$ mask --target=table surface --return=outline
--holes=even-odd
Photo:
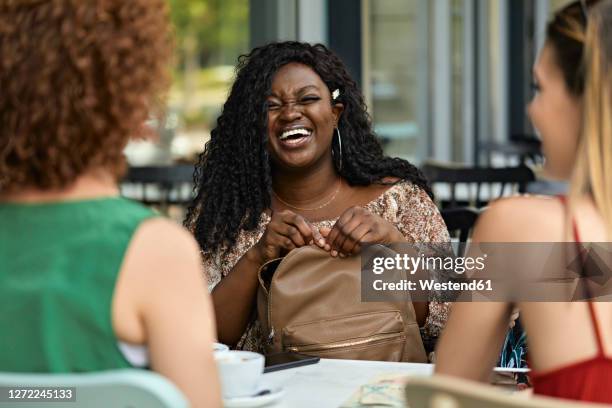
[[[284,391],[283,399],[273,407],[302,408],[300,407],[336,408],[346,402],[361,386],[370,382],[377,377],[384,374],[401,374],[419,376],[430,376],[433,372],[433,365],[429,364],[344,360],[321,359],[319,363],[265,374],[263,378],[263,385],[267,388],[282,387]]]

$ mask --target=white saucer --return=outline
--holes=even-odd
[[[226,345],[221,343],[215,342],[213,344],[213,352],[215,353],[224,352],[229,350],[229,347]]]
[[[241,408],[260,407],[271,404],[277,402],[281,399],[284,394],[284,390],[281,388],[273,388],[269,394],[262,395],[258,396],[233,398],[227,399],[223,399],[223,404],[224,408]],[[260,392],[261,390],[257,391]]]

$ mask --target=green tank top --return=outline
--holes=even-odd
[[[0,204],[0,371],[27,372],[78,372],[121,368],[130,366],[119,350],[111,322],[111,304],[116,280],[127,248],[134,233],[142,221],[156,215],[152,211],[138,204],[122,198],[103,198],[88,200],[34,204]]]

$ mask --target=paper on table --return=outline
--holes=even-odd
[[[386,374],[381,376],[376,377],[367,384],[361,386],[340,408],[363,408],[386,407],[406,407],[404,395],[405,381],[407,377],[405,374]]]
[[[374,378],[366,384],[361,386],[340,408],[406,407],[406,403],[404,395],[405,382],[407,378],[406,374],[399,373],[378,376]],[[516,383],[512,377],[504,378],[508,373],[529,372],[529,368],[510,368],[496,367],[493,371],[498,375],[492,377],[492,385],[505,386],[515,389]],[[504,381],[500,381],[503,377]]]

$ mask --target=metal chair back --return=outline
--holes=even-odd
[[[529,167],[522,165],[515,167],[494,168],[490,167],[471,167],[459,166],[451,164],[442,164],[430,162],[423,165],[421,169],[428,180],[434,185],[443,183],[450,186],[450,199],[440,202],[442,208],[472,205],[478,208],[485,207],[490,200],[504,196],[507,192],[506,188],[509,186],[516,186],[519,193],[526,193],[528,183],[535,181],[535,176],[533,172]],[[469,197],[460,200],[457,196],[457,184],[476,185],[476,193],[474,197]],[[490,192],[493,190],[493,185],[500,185],[499,194],[491,194],[485,199],[482,198],[481,193],[483,185],[488,185]]]

